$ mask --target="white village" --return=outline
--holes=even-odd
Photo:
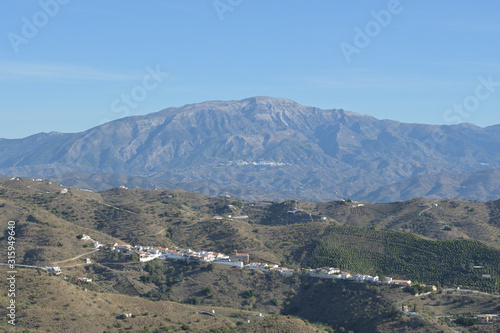
[[[91,241],[93,246],[98,250],[105,250],[119,252],[126,256],[136,255],[139,262],[147,262],[155,259],[166,260],[195,260],[207,263],[217,264],[231,266],[242,269],[257,270],[265,273],[276,272],[283,275],[303,274],[304,273],[312,277],[318,278],[348,280],[352,281],[390,284],[406,286],[412,284],[411,280],[400,280],[389,277],[385,277],[383,281],[377,276],[373,276],[365,274],[354,274],[331,267],[294,269],[280,266],[277,264],[270,263],[250,262],[250,255],[247,253],[239,253],[236,249],[231,255],[210,251],[195,251],[191,249],[181,249],[177,248],[173,249],[160,247],[135,245],[112,243],[105,245],[93,240],[90,236],[83,234],[80,239],[83,241]],[[58,275],[62,272],[60,267],[51,267],[48,272]],[[92,280],[78,275],[77,280],[85,282],[92,282]],[[91,260],[87,258],[85,263],[90,264]]]

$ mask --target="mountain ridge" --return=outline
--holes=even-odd
[[[95,174],[109,174],[148,178],[159,185],[163,182],[179,184],[180,188],[192,190],[193,185],[202,191],[240,193],[243,199],[252,197],[247,192],[253,190],[263,193],[251,199],[270,199],[264,193],[277,193],[278,199],[295,198],[323,201],[347,197],[377,201],[387,200],[387,188],[404,186],[419,187],[414,193],[426,193],[427,184],[418,178],[433,175],[437,187],[441,186],[439,174],[446,173],[468,175],[488,169],[500,169],[500,125],[482,128],[471,124],[443,125],[408,124],[390,120],[382,120],[340,109],[323,109],[302,105],[287,99],[260,96],[236,101],[212,101],[167,108],[147,115],[123,118],[77,133],[41,133],[22,139],[0,139],[0,174],[10,176],[38,176],[65,182],[70,173]],[[442,197],[459,196],[482,200],[495,199],[487,194],[470,194],[444,188],[436,193]],[[397,194],[409,190],[401,189],[389,200],[398,200],[404,197]],[[486,176],[475,181],[485,182]],[[113,182],[110,187],[121,185]]]

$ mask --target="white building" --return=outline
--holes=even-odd
[[[52,267],[48,269],[48,272],[52,274],[58,276],[56,275],[60,275],[62,271],[61,271],[60,267]]]
[[[389,281],[388,283],[392,284],[401,285],[411,285],[411,280],[395,280],[391,279],[390,283]]]
[[[239,262],[224,261],[217,260],[212,262],[212,263],[217,264],[221,264],[230,266],[234,266],[239,268],[243,268],[244,266],[243,262]]]
[[[184,257],[182,253],[178,251],[174,250],[168,250],[161,256],[165,259],[184,259]]]
[[[251,263],[247,265],[246,264],[246,268],[253,270],[267,271],[267,264],[260,263],[254,262],[255,263]]]

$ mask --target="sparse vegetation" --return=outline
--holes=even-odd
[[[288,201],[255,205],[225,197],[211,198],[181,191],[111,190],[100,193],[70,191],[70,195],[58,195],[57,186],[39,183],[28,189],[22,180],[10,185],[0,180],[0,208],[6,219],[16,220],[18,242],[17,255],[23,262],[44,266],[63,260],[61,277],[49,276],[43,271],[21,270],[19,286],[30,286],[19,297],[20,327],[41,331],[56,323],[62,327],[100,327],[97,331],[143,331],[145,327],[152,332],[183,330],[214,332],[263,332],[271,328],[297,325],[305,331],[369,331],[367,318],[371,318],[371,329],[381,331],[409,331],[423,329],[433,332],[453,323],[433,319],[435,315],[449,314],[465,316],[469,313],[495,313],[500,307],[497,297],[480,294],[474,295],[460,294],[456,287],[498,292],[499,253],[494,247],[498,238],[498,202],[485,203],[444,200],[419,217],[421,201],[357,206],[356,202],[341,201],[318,203]],[[404,289],[382,285],[366,285],[352,282],[311,279],[304,275],[282,276],[277,271],[268,274],[197,262],[155,260],[145,263],[138,262],[138,258],[104,249],[90,255],[93,264],[84,264],[84,258],[70,259],[93,250],[92,242],[81,239],[84,233],[104,244],[123,243],[212,250],[229,253],[235,250],[249,252],[252,261],[276,263],[290,268],[335,266],[352,272],[393,276],[455,289],[416,298],[413,294],[429,292],[428,288],[417,285]],[[224,210],[226,206],[233,214],[247,215],[249,220],[212,220],[213,215]],[[399,309],[404,302],[424,314],[423,318],[406,318]],[[76,280],[76,274],[92,278],[93,283],[85,284]],[[214,308],[216,317],[194,313]],[[341,320],[329,317],[326,313],[342,313]],[[3,229],[0,247],[6,245],[6,233]],[[441,241],[417,236],[413,233],[425,234]],[[288,213],[298,206],[302,212]],[[0,295],[1,302],[6,301],[6,295]],[[282,314],[294,315],[301,318],[286,317]],[[304,320],[320,325],[313,327]],[[484,241],[466,239],[476,237]]]

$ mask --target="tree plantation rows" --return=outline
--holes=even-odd
[[[353,273],[397,276],[419,282],[445,286],[477,289],[488,292],[499,291],[500,251],[489,247],[478,241],[464,239],[448,241],[436,241],[424,239],[409,233],[386,232],[370,229],[347,226],[330,228],[318,242],[313,252],[309,263],[310,267],[333,266]]]

